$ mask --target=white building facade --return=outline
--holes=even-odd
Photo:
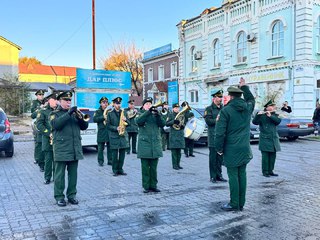
[[[280,108],[283,101],[288,101],[293,110],[293,116],[311,118],[315,107],[316,100],[320,95],[320,0],[237,0],[235,1],[223,1],[222,6],[218,8],[206,9],[201,15],[189,20],[183,21],[177,25],[179,32],[180,57],[179,62],[179,98],[180,102],[187,100],[192,107],[203,108],[211,103],[211,91],[216,88],[226,90],[228,86],[238,84],[241,77],[245,79],[256,99],[256,108],[261,109],[268,99],[273,99]]]

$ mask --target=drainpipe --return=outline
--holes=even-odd
[[[296,24],[296,7],[295,0],[292,0],[292,5],[293,3],[292,10],[292,23],[293,35],[292,52],[293,56],[291,58],[291,62],[290,66],[291,70],[291,80],[292,78],[291,86],[292,92],[291,96],[291,101],[293,104],[294,94],[294,76],[293,61],[297,60],[296,59]]]

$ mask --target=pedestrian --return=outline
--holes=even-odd
[[[129,123],[129,124],[126,129],[128,136],[129,147],[127,150],[127,154],[130,154],[131,148],[133,154],[137,154],[136,147],[138,131],[138,126],[136,122],[136,115],[138,112],[138,111],[135,107],[134,102],[136,102],[132,99],[128,101],[129,106],[125,110],[125,115]]]
[[[184,153],[187,158],[190,156],[191,157],[195,157],[194,153],[193,155],[194,145],[194,139],[186,138],[185,139],[185,144]],[[188,109],[184,114],[184,126],[186,126],[187,122],[190,120],[194,117],[194,113],[190,112],[192,111]],[[182,109],[183,108],[190,105],[188,103],[187,101],[184,101],[181,105]]]
[[[38,114],[40,110],[45,108],[47,104],[44,100],[44,92],[42,89],[38,90],[37,90],[35,94],[37,99],[36,99],[32,101],[31,112],[31,118],[35,120],[34,121],[33,124],[35,129],[34,132],[35,147],[34,150],[34,163],[39,165],[40,171],[44,173],[44,154],[42,151],[42,135],[38,130],[36,127],[36,121]]]
[[[108,113],[107,121],[107,125],[110,143],[110,147],[112,152],[112,166],[113,176],[124,175],[128,174],[124,172],[123,168],[126,150],[128,147],[128,135],[125,129],[128,124],[126,117],[125,119],[124,111],[121,107],[121,103],[122,99],[121,97],[117,97],[112,100],[114,106],[113,110]]]
[[[320,118],[320,108],[319,99],[317,99],[316,103],[316,107],[314,111],[312,119],[314,124],[315,130],[315,135],[317,136],[319,134]]]
[[[106,123],[107,123],[107,114],[112,110],[112,106],[110,104],[109,106],[108,98],[106,97],[102,97],[99,101],[100,107],[95,112],[93,118],[93,122],[97,123],[98,132],[97,134],[97,138],[98,154],[97,158],[99,166],[103,166],[104,164],[104,151],[106,145],[107,147],[107,163],[108,165],[112,165],[112,151],[111,153],[109,138],[108,131]]]
[[[66,205],[64,190],[65,190],[65,174],[66,168],[68,173],[68,184],[66,194],[69,203],[75,205],[79,203],[76,197],[77,191],[77,172],[79,160],[83,159],[83,155],[81,141],[80,130],[86,130],[88,127],[88,122],[84,120],[84,116],[78,111],[76,106],[71,107],[72,93],[71,91],[64,91],[57,96],[57,100],[59,100],[60,104],[50,115],[50,123],[52,128],[53,138],[53,154],[55,167],[54,182],[54,198],[56,199],[57,205],[62,207]]]
[[[161,134],[162,150],[165,151],[167,149],[169,149],[169,131],[170,127],[167,127],[165,126],[160,130]],[[168,107],[168,102],[164,101],[166,102],[163,102],[161,113],[163,119],[166,121],[170,113],[169,106]]]
[[[223,161],[226,168],[229,180],[230,198],[229,203],[223,205],[222,209],[226,211],[243,210],[245,202],[247,178],[246,177],[246,166],[252,158],[252,152],[250,146],[250,127],[251,115],[254,109],[255,103],[254,97],[250,91],[248,86],[245,85],[245,80],[241,77],[239,87],[230,86],[227,90],[230,96],[230,100],[226,106],[221,110],[217,118],[216,123],[214,146],[219,155],[223,155],[224,159]],[[242,92],[245,99],[241,98]]]
[[[222,173],[222,168],[223,156],[219,155],[216,150],[214,145],[215,133],[216,120],[218,115],[220,111],[223,107],[222,101],[223,95],[223,91],[217,89],[212,92],[211,97],[212,95],[212,103],[210,106],[206,107],[204,114],[205,121],[208,127],[208,136],[209,158],[209,167],[210,181],[214,183],[218,182],[216,181],[226,182],[227,180],[223,178]]]
[[[279,176],[273,172],[275,164],[276,156],[276,152],[281,150],[280,145],[279,136],[277,132],[277,126],[280,124],[281,120],[276,112],[276,104],[270,99],[264,106],[264,110],[258,112],[252,121],[253,124],[258,125],[260,130],[259,143],[259,149],[262,155],[262,172],[263,176],[267,177],[274,176]]]
[[[172,165],[173,169],[177,170],[182,169],[183,169],[180,164],[181,158],[181,149],[185,149],[184,130],[184,118],[183,114],[180,114],[181,117],[180,120],[175,118],[179,114],[180,107],[178,103],[176,103],[172,105],[173,111],[168,117],[166,122],[166,126],[170,126],[169,139],[169,146],[171,151]]]
[[[289,106],[287,101],[286,100],[283,104],[282,108],[280,109],[283,111],[288,112],[286,113],[291,113],[292,111],[291,107]]]
[[[37,127],[42,136],[42,150],[44,154],[44,184],[50,184],[51,180],[51,179],[54,175],[54,162],[53,158],[52,137],[52,129],[49,121],[49,117],[51,113],[51,112],[55,110],[57,106],[57,97],[58,93],[54,92],[53,93],[47,96],[46,99],[48,100],[48,104],[44,109],[40,111],[40,115],[39,113],[36,121]]]
[[[157,177],[157,167],[159,158],[163,156],[161,146],[160,129],[165,125],[165,121],[156,108],[152,107],[152,103],[153,99],[150,97],[143,99],[142,105],[142,109],[136,118],[136,121],[139,127],[138,142],[138,153],[137,157],[141,159],[142,181],[143,191],[144,193],[153,192],[161,192],[157,187],[158,180]]]

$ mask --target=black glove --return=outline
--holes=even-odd
[[[179,125],[180,123],[180,121],[176,119],[175,121],[174,119],[174,124]]]
[[[182,125],[181,127],[180,125],[180,130],[182,130],[186,127]]]
[[[75,112],[77,111],[77,106],[75,106],[71,107],[68,111],[68,114],[71,115]]]

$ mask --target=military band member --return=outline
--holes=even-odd
[[[37,123],[37,128],[41,134],[42,136],[42,150],[44,153],[44,182],[45,184],[49,184],[54,173],[53,159],[52,138],[52,131],[51,126],[49,122],[49,116],[53,110],[55,110],[57,106],[57,93],[53,93],[46,97],[47,101],[48,99],[48,104],[45,109],[41,110],[40,113],[37,118],[36,125]]]
[[[221,90],[215,90],[212,94],[212,104],[205,109],[205,111],[204,115],[205,121],[208,127],[208,136],[209,158],[209,167],[210,181],[214,183],[218,181],[226,182],[227,180],[224,179],[222,175],[222,165],[223,157],[218,154],[214,146],[215,131],[216,121],[218,115],[220,111],[223,107],[222,103],[223,91]]]
[[[254,97],[250,91],[248,86],[245,85],[245,80],[241,77],[239,88],[230,86],[227,90],[230,96],[230,100],[228,103],[220,112],[217,119],[216,124],[214,144],[215,148],[219,155],[223,155],[224,159],[224,165],[226,166],[229,180],[230,196],[230,202],[222,206],[222,209],[226,211],[243,210],[246,198],[246,187],[247,183],[246,170],[246,166],[252,158],[252,152],[250,146],[250,127],[251,115],[254,109],[255,103]],[[241,96],[243,92],[244,100]]]
[[[112,110],[112,106],[108,106],[108,98],[106,97],[102,97],[99,101],[100,105],[99,109],[95,111],[93,119],[93,122],[97,123],[98,131],[97,136],[98,154],[97,158],[99,166],[103,166],[104,164],[104,154],[105,144],[107,147],[107,155],[108,165],[112,165],[112,153],[110,147],[109,136],[107,127],[106,122],[107,124],[107,116],[108,112]]]
[[[183,169],[180,164],[181,158],[181,149],[185,149],[184,130],[184,122],[180,122],[180,120],[176,119],[175,118],[179,112],[180,108],[178,103],[176,103],[172,105],[173,111],[169,116],[166,122],[166,126],[170,126],[169,141],[169,145],[171,152],[173,170],[174,169],[176,170]]]
[[[193,155],[194,144],[194,140],[189,138],[185,138],[185,144],[184,153],[187,158],[190,156],[193,157],[195,157],[194,153]],[[184,125],[186,125],[189,120],[194,117],[194,114],[189,110],[187,110],[184,115],[185,115],[185,121]],[[184,101],[181,105],[182,108],[186,106],[187,105],[189,105],[187,101]]]
[[[58,206],[66,206],[65,196],[64,192],[65,188],[65,171],[67,168],[68,176],[68,186],[66,192],[67,199],[70,204],[78,204],[78,200],[76,199],[77,189],[77,169],[79,160],[83,159],[83,155],[81,141],[80,130],[86,130],[88,127],[88,122],[84,120],[83,115],[78,111],[76,106],[71,107],[72,92],[68,91],[64,91],[56,97],[60,101],[60,105],[50,115],[50,123],[52,127],[53,135],[53,152],[55,165],[54,184],[54,197],[56,200]]]
[[[129,147],[127,150],[127,155],[128,153],[129,155],[132,148],[132,153],[135,154],[137,153],[136,148],[137,139],[138,131],[138,126],[136,122],[136,115],[138,111],[135,107],[134,102],[134,100],[129,100],[128,103],[129,104],[128,108],[125,109],[125,115],[129,124],[126,129],[128,134],[128,137]]]
[[[274,176],[279,176],[273,172],[276,158],[276,152],[281,150],[280,145],[279,136],[277,132],[277,126],[280,124],[281,120],[276,112],[276,107],[275,103],[270,100],[264,105],[264,111],[259,111],[253,119],[252,123],[259,126],[260,131],[259,142],[259,149],[262,155],[262,172],[263,176],[267,177]]]
[[[40,132],[36,130],[35,133],[34,137],[35,141],[34,156],[34,163],[39,165],[38,166],[40,167],[40,171],[43,172],[44,170],[44,154],[42,151],[42,136]],[[40,110],[44,108],[47,104],[43,101],[44,95],[44,91],[42,90],[37,90],[35,94],[37,99],[32,101],[31,112],[31,118],[34,119],[34,124],[36,127],[36,119]]]
[[[114,107],[112,111],[108,113],[107,121],[107,125],[110,143],[110,147],[112,152],[112,164],[113,176],[123,175],[127,175],[123,170],[124,161],[125,157],[126,150],[128,147],[128,137],[127,133],[125,129],[128,124],[125,117],[124,112],[125,111],[121,109],[121,105],[122,97],[117,97],[112,100]]]
[[[161,134],[162,150],[165,151],[167,149],[169,149],[169,130],[165,130],[166,126],[165,126],[160,130]],[[164,120],[166,121],[170,113],[169,106],[168,107],[168,102],[164,101],[166,102],[163,102],[162,111],[161,109],[161,114]]]
[[[142,179],[142,185],[144,189],[143,193],[154,192],[161,192],[157,187],[158,180],[157,179],[157,168],[159,157],[163,156],[161,149],[161,141],[159,128],[161,129],[165,124],[164,118],[162,117],[157,109],[152,107],[152,103],[153,99],[150,97],[147,98],[142,101],[142,109],[139,114],[136,118],[136,121],[139,127],[138,142],[138,153],[137,157],[141,159]]]

